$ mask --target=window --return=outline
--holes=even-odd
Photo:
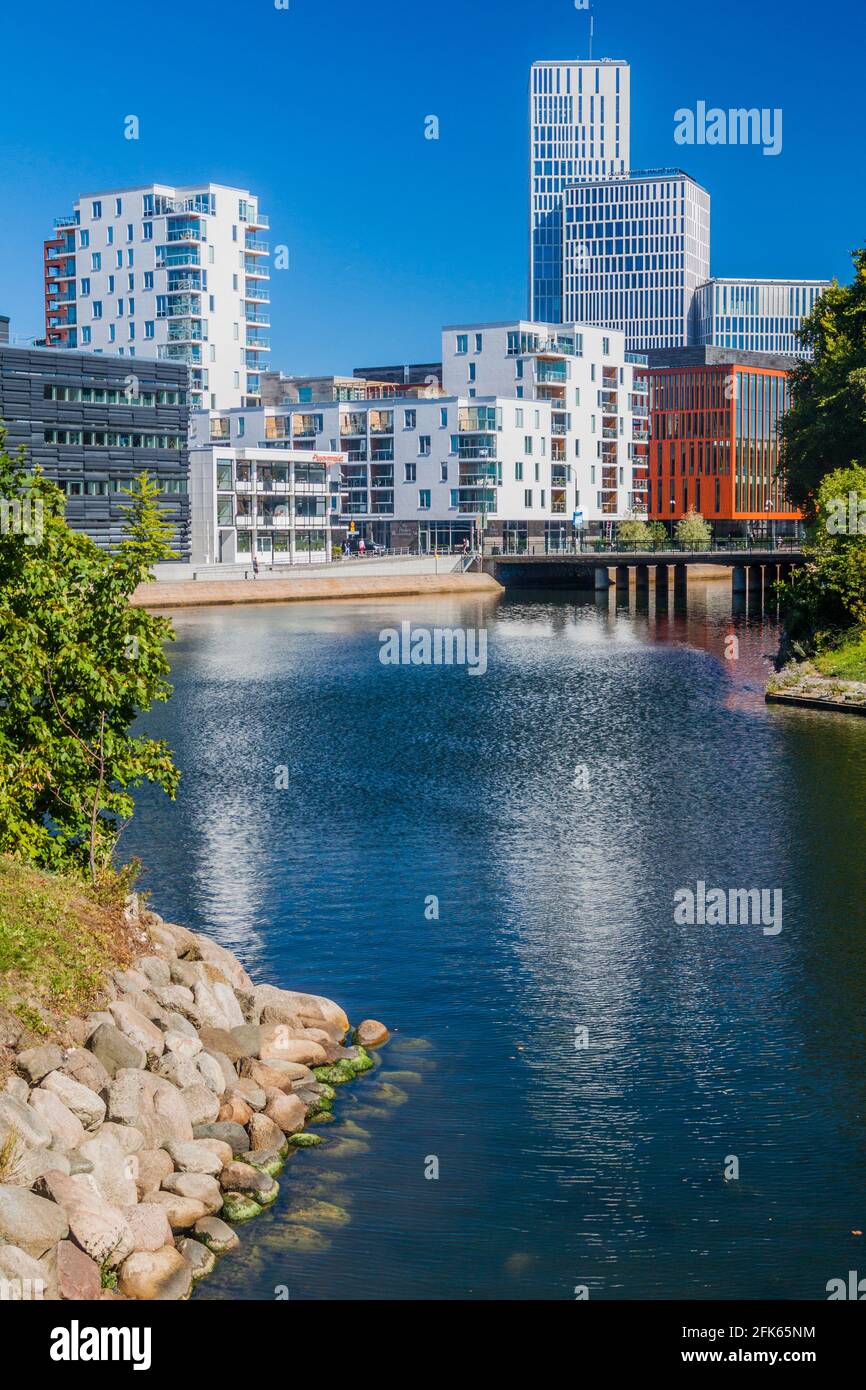
[[[151,271],[144,271],[144,290],[154,290],[154,273]]]
[[[518,429],[524,427],[524,410],[521,408],[517,408],[515,414],[515,424]]]
[[[79,243],[80,249],[87,249],[89,246],[89,230],[85,229],[82,229],[79,234]]]
[[[91,255],[91,271],[101,271],[101,253],[97,252],[93,252]]]
[[[129,242],[133,241],[134,235],[134,228],[133,224],[127,224],[126,233],[126,240]]]
[[[154,339],[154,334],[155,326],[153,321],[145,321],[144,326],[144,333],[145,339]]]
[[[468,335],[457,335],[456,342],[456,353],[459,355],[465,355],[468,351]]]
[[[448,482],[448,467],[447,463],[440,463],[440,482]]]
[[[121,249],[116,252],[116,268],[120,269],[123,265],[123,253]]]
[[[524,452],[526,455],[531,456],[533,452],[533,440],[531,436],[526,436],[524,442]]]
[[[239,437],[243,437],[245,433],[245,420],[242,416],[237,419],[237,433]]]
[[[417,411],[414,409],[406,409],[404,412],[404,426],[406,429],[413,430],[416,428],[417,418]]]
[[[518,359],[515,364],[516,368],[516,379],[519,381],[523,379],[524,375],[524,363],[522,359]]]
[[[124,314],[124,301],[122,298],[117,300],[117,317],[122,317]]]
[[[119,217],[122,213],[122,199],[119,197],[115,197],[115,216]]]
[[[88,326],[82,326],[82,343],[86,345],[91,343],[91,328]]]
[[[147,241],[152,240],[153,234],[153,224],[148,221],[144,221],[142,225],[142,240]]]
[[[91,307],[92,311],[92,319],[102,319],[102,302],[94,300]]]
[[[526,508],[531,509],[533,504],[533,494],[531,489],[526,489],[524,492],[524,504]]]
[[[127,277],[127,287],[130,292],[134,289],[134,274],[130,273]]]
[[[515,481],[519,482],[523,480],[523,463],[521,461],[515,463]]]
[[[447,407],[442,407],[440,410],[440,428],[447,428],[448,424],[448,411]]]
[[[134,322],[130,321],[128,327],[128,336],[129,340],[133,340],[135,337],[135,326]]]
[[[475,352],[480,354],[483,350],[483,337],[481,333],[475,333]]]
[[[416,482],[417,472],[417,468],[415,463],[406,463],[404,466],[404,481],[411,483]]]
[[[112,245],[114,236],[114,228],[110,224],[107,228],[107,245]]]
[[[469,367],[469,380],[472,384],[476,381],[476,366],[475,362],[470,362]]]
[[[418,510],[426,510],[431,508],[431,493],[429,489],[421,489],[419,492]]]
[[[419,436],[419,444],[418,451],[420,456],[429,456],[431,452],[431,436]]]
[[[101,200],[97,200],[92,203],[92,216],[93,220],[99,220],[102,216],[102,205]]]
[[[134,264],[134,251],[131,249],[127,249],[127,266],[130,267]]]
[[[607,337],[603,337],[602,342],[602,352],[604,356],[610,356],[610,339]]]
[[[115,325],[110,323],[109,328],[109,342],[114,344],[116,335],[115,330]]]
[[[90,285],[91,283],[89,277],[85,278],[82,278],[80,285],[80,293],[82,297],[87,297],[90,293]]]
[[[450,509],[456,509],[459,507],[459,491],[456,489],[450,489]]]

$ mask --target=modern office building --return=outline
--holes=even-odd
[[[259,234],[268,224],[250,191],[208,183],[180,188],[158,184],[88,194],[80,198],[70,214],[56,219],[54,234],[44,245],[46,334],[48,345],[109,353],[125,357],[154,356],[189,367],[191,400],[197,407],[254,405],[261,401],[261,374],[268,364],[269,247]]]
[[[27,465],[37,465],[66,492],[69,524],[107,549],[121,542],[129,500],[124,493],[135,477],[145,470],[161,485],[165,514],[175,527],[174,548],[180,558],[189,558],[190,540],[187,368],[185,364],[141,358],[132,363],[126,358],[75,351],[0,346],[0,418],[7,429],[7,447],[11,452],[23,445]]]
[[[8,316],[0,315],[0,343],[9,343],[9,323],[10,321]]]
[[[709,347],[650,353],[652,428],[649,505],[650,518],[674,523],[693,508],[711,522],[717,535],[795,531],[802,517],[788,501],[780,461],[779,424],[789,405],[788,370],[792,364],[786,356]]]
[[[795,357],[807,357],[812,354],[799,344],[797,333],[804,319],[810,315],[818,299],[831,284],[829,280],[729,279],[715,277],[698,286],[693,301],[690,343],[746,351],[766,352]]]
[[[530,315],[534,321],[553,323],[573,318],[563,303],[563,193],[570,186],[578,182],[628,174],[630,153],[630,67],[624,60],[534,62],[530,76],[530,270]]]
[[[682,170],[655,170],[630,176],[583,183],[567,188],[563,196],[564,238],[563,279],[564,317],[569,321],[606,326],[624,331],[629,352],[688,345],[693,300],[698,287],[708,279],[710,266],[710,195]]]
[[[203,413],[195,419],[201,433],[195,436],[190,456],[192,508],[192,562],[196,564],[250,564],[254,554],[262,565],[324,563],[332,558],[331,474],[343,461],[343,455],[322,455],[314,451],[286,449],[264,442],[257,446],[229,442],[232,413],[219,417]]]

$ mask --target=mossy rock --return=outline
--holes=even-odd
[[[317,1081],[326,1083],[330,1088],[347,1084],[354,1079],[355,1073],[342,1061],[336,1064],[331,1064],[313,1068]]]
[[[240,1156],[240,1161],[246,1163],[273,1178],[277,1177],[282,1171],[285,1165],[286,1158],[284,1153],[280,1150],[264,1150],[260,1151],[251,1151]]]
[[[328,1154],[329,1159],[355,1158],[370,1152],[370,1144],[359,1140],[348,1138],[337,1138],[329,1141]]]
[[[223,1194],[223,1206],[220,1214],[223,1220],[234,1223],[244,1222],[260,1215],[263,1209],[261,1204],[245,1193],[227,1192]]]
[[[432,1044],[428,1039],[420,1038],[407,1038],[398,1037],[392,1039],[390,1046],[395,1050],[418,1051],[427,1051],[432,1049]]]
[[[381,1082],[399,1085],[416,1085],[422,1083],[424,1078],[419,1071],[401,1070],[381,1071],[378,1078]]]
[[[360,1075],[374,1068],[377,1064],[364,1047],[358,1046],[352,1048],[350,1055],[340,1060],[337,1065],[351,1069],[353,1075]]]
[[[307,1125],[325,1124],[334,1122],[336,1118],[330,1110],[320,1110],[309,1117],[307,1121]]]
[[[321,1109],[330,1108],[336,1098],[336,1091],[332,1086],[326,1083],[319,1083],[319,1105]]]
[[[289,1136],[289,1144],[296,1148],[307,1148],[316,1146],[323,1142],[322,1136],[306,1132],[301,1132]]]
[[[369,1140],[371,1136],[370,1132],[358,1124],[352,1119],[347,1118],[342,1121],[339,1128],[339,1136],[362,1140]]]
[[[306,1200],[302,1199],[291,1208],[288,1214],[288,1222],[304,1226],[326,1226],[337,1227],[349,1224],[351,1217],[345,1209],[331,1202],[312,1198]]]
[[[321,1232],[310,1227],[297,1224],[286,1224],[280,1228],[279,1247],[304,1252],[318,1252],[325,1251],[331,1248],[331,1240]]]
[[[263,1206],[269,1206],[274,1202],[279,1194],[280,1188],[278,1183],[271,1177],[271,1186],[263,1191],[257,1192],[256,1197],[257,1202]]]
[[[408,1093],[399,1087],[387,1082],[380,1082],[367,1092],[368,1099],[374,1103],[394,1107],[399,1106],[407,1102],[409,1098]]]

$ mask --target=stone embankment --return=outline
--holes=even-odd
[[[325,577],[319,579],[295,578],[280,579],[262,578],[247,581],[198,579],[174,582],[162,581],[141,586],[132,597],[133,605],[157,609],[210,606],[318,601],[428,597],[440,595],[460,596],[479,593],[495,597],[503,592],[502,586],[490,575],[471,573],[464,574],[393,576],[360,575]]]
[[[115,971],[102,1009],[66,1025],[67,1046],[48,1042],[26,1047],[21,1026],[10,1013],[0,1017],[0,1043],[11,1049],[14,1066],[0,1090],[0,1298],[177,1300],[188,1297],[196,1281],[209,1273],[218,1257],[239,1243],[234,1225],[259,1214],[279,1193],[276,1177],[295,1148],[317,1144],[320,1138],[306,1125],[328,1118],[338,1087],[374,1066],[367,1049],[389,1038],[383,1025],[367,1020],[354,1031],[355,1044],[347,1043],[349,1020],[336,1002],[253,982],[235,956],[211,940],[146,912],[134,924],[142,953],[128,969]]]
[[[831,712],[866,716],[866,683],[822,675],[808,662],[788,666],[768,683],[766,697],[767,703]]]

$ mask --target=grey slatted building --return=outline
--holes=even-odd
[[[165,513],[175,528],[174,550],[181,561],[190,558],[190,530],[188,430],[188,367],[182,363],[44,348],[14,347],[0,343],[0,420],[7,431],[6,448],[13,451],[23,444],[28,465],[41,465],[46,475],[61,486],[67,495],[67,517],[72,527],[89,535],[101,548],[113,549],[122,539],[128,499],[122,491],[145,469],[161,486]]]

